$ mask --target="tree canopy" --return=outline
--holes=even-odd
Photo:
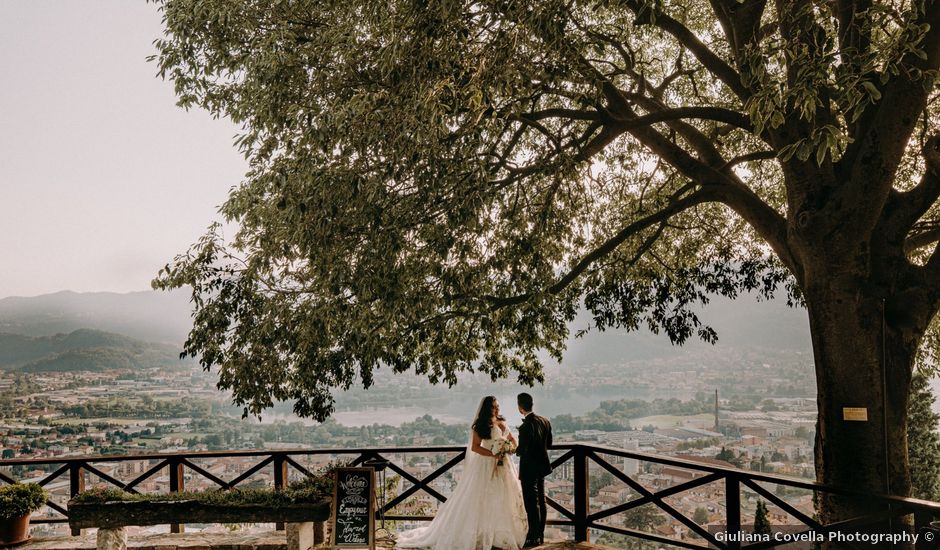
[[[416,370],[435,382],[454,383],[461,371],[476,370],[529,383],[542,380],[539,349],[559,359],[575,312],[587,307],[594,328],[646,326],[680,343],[693,336],[713,342],[717,335],[692,310],[712,295],[757,290],[768,296],[783,287],[797,301],[818,280],[843,265],[874,265],[862,281],[839,275],[835,284],[866,285],[884,296],[904,296],[906,342],[919,343],[940,299],[940,255],[936,251],[940,158],[936,87],[940,50],[940,9],[933,0],[709,0],[518,0],[344,1],[160,0],[166,33],[156,41],[159,74],[173,82],[182,107],[199,106],[244,126],[237,141],[251,168],[220,211],[239,231],[227,242],[219,225],[157,276],[157,287],[192,285],[196,309],[186,352],[220,368],[220,382],[248,412],[258,413],[277,399],[294,401],[296,413],[323,419],[332,411],[333,389],[371,383],[374,369]]]

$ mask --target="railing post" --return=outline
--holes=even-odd
[[[275,454],[273,462],[274,470],[274,482],[275,490],[282,490],[286,488],[288,475],[288,464],[283,454]],[[275,523],[276,530],[284,530],[286,525],[282,522]]]
[[[931,512],[920,509],[914,512],[914,525],[915,533],[919,535],[916,548],[934,548],[934,542],[928,541],[923,536],[926,530],[931,528],[930,524],[933,519],[933,515]]]
[[[174,458],[169,461],[170,492],[183,492],[185,489],[184,474],[183,470],[184,466],[181,460]],[[171,533],[184,533],[184,524],[171,524]]]
[[[725,478],[726,484],[726,530],[728,535],[735,535],[727,537],[730,539],[727,543],[728,550],[737,550],[741,548],[741,544],[736,535],[741,532],[741,512],[740,489],[740,482],[736,476],[730,474]]]
[[[85,490],[85,480],[84,471],[82,467],[82,463],[71,463],[69,468],[70,490],[70,498],[73,498],[77,495]],[[81,536],[81,529],[72,528],[71,531],[72,536]]]
[[[574,537],[576,542],[589,542],[588,522],[587,518],[589,510],[590,487],[589,478],[589,467],[587,459],[587,453],[585,447],[581,445],[577,445],[574,450],[574,494],[575,518]]]

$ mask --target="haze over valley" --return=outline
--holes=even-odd
[[[720,341],[715,346],[696,340],[674,347],[665,336],[644,331],[592,330],[580,338],[571,338],[561,366],[546,358],[546,384],[531,390],[544,414],[584,414],[596,408],[602,400],[617,399],[692,398],[697,393],[718,390],[723,398],[737,395],[770,395],[767,390],[795,397],[812,397],[814,391],[811,352],[804,311],[776,302],[757,301],[748,295],[736,301],[721,298],[713,300],[701,314],[702,320],[717,329]],[[189,296],[186,292],[76,293],[67,291],[34,297],[12,297],[0,299],[0,368],[12,372],[73,371],[165,367],[199,370],[193,360],[179,361],[178,355],[189,329]],[[413,374],[393,375],[388,369],[380,369],[374,386],[367,391],[357,386],[336,394],[337,421],[354,425],[371,424],[380,408],[382,421],[400,424],[425,414],[453,422],[463,422],[473,412],[481,395],[493,394],[509,402],[521,388],[511,380],[494,382],[481,375],[463,375],[455,388],[432,384]],[[262,419],[296,420],[289,403],[280,403]],[[572,333],[589,325],[589,317],[583,313],[572,325]],[[206,383],[214,383],[215,372],[196,375]]]
[[[464,446],[469,424],[482,395],[496,395],[511,426],[521,421],[513,405],[516,393],[525,389],[534,395],[538,412],[551,418],[556,442],[580,442],[809,479],[814,478],[813,447],[816,417],[815,378],[804,311],[776,302],[760,302],[746,295],[737,301],[716,298],[699,316],[720,334],[716,346],[694,340],[680,347],[647,330],[594,332],[570,340],[562,365],[546,360],[545,384],[529,390],[510,380],[493,381],[482,375],[462,374],[454,388],[431,384],[422,376],[379,369],[369,390],[358,385],[335,393],[336,411],[323,423],[294,416],[291,403],[277,403],[259,417],[244,418],[229,396],[216,388],[217,371],[204,372],[194,360],[178,358],[189,327],[188,294],[147,292],[125,294],[64,292],[29,298],[0,298],[0,445],[4,459],[56,459],[63,456],[130,455],[125,462],[98,465],[110,476],[127,479],[154,465],[149,459],[133,459],[138,454],[310,448],[343,450],[369,447]],[[618,467],[645,483],[676,482],[654,463],[626,459]],[[722,506],[722,492],[718,491],[675,505],[686,514],[704,518]],[[595,471],[591,476],[592,499],[616,493],[615,503],[630,497],[609,473]],[[552,499],[569,499],[570,472],[562,468],[545,486]],[[49,474],[49,466],[12,466],[4,474],[34,482]],[[247,465],[234,458],[215,465],[214,473],[234,479]],[[798,491],[784,494],[788,503],[812,514],[812,496]],[[414,476],[426,475],[433,466],[413,456],[406,467]],[[68,483],[51,486],[54,501],[62,505],[69,499]],[[150,479],[141,489],[158,492],[169,490],[165,476]],[[324,467],[332,455],[314,455],[302,463],[312,471]],[[450,472],[435,482],[437,490],[450,495],[455,477]],[[189,490],[211,489],[212,482],[194,477],[186,482]],[[583,314],[571,325],[572,333],[589,325],[590,318]],[[62,525],[41,528],[37,533],[64,533]],[[257,474],[257,486],[271,485],[265,474]],[[742,512],[753,515],[753,502],[747,502]],[[426,458],[438,465],[445,455]],[[551,536],[566,537],[556,529]]]

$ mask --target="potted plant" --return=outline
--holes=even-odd
[[[37,484],[23,484],[17,483],[0,487],[0,546],[7,546],[22,543],[28,540],[30,514],[44,506],[48,496],[46,491]]]

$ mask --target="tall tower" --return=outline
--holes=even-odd
[[[714,408],[714,430],[712,431],[719,432],[719,418],[718,414],[719,412],[718,391],[719,390],[715,389]]]

